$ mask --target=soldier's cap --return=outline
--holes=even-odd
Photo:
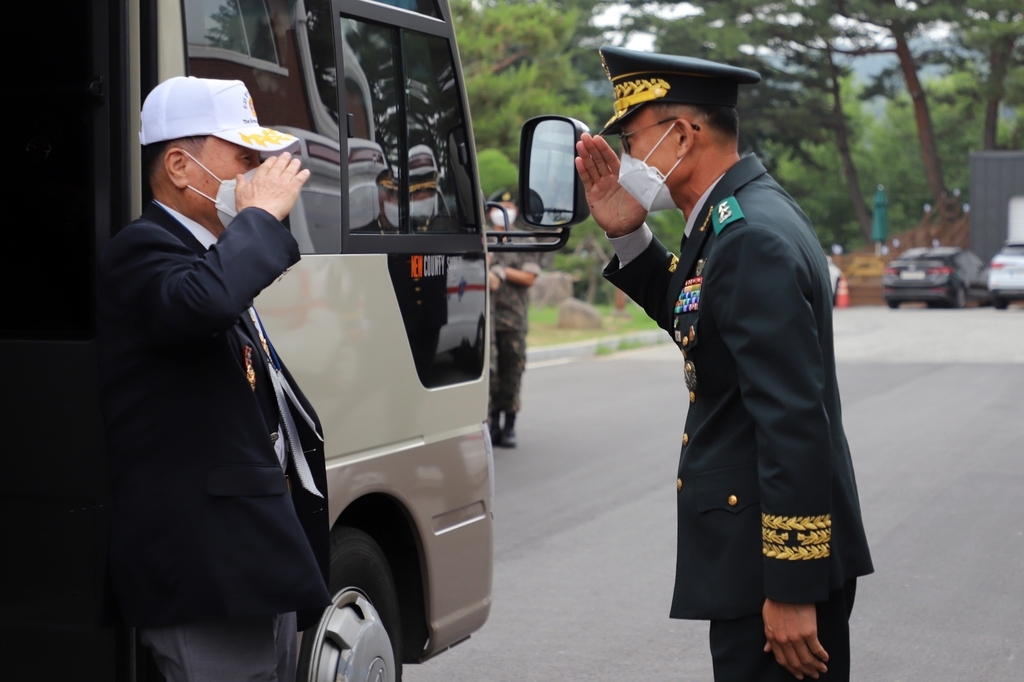
[[[409,172],[410,184],[409,191],[414,192],[432,189],[436,189],[437,185],[438,166],[433,149],[425,144],[414,145],[409,150]]]
[[[505,189],[500,189],[491,194],[492,195],[488,198],[488,202],[510,202],[515,203],[515,197],[512,191]]]
[[[187,137],[213,136],[250,149],[268,153],[281,152],[298,145],[298,137],[260,126],[252,97],[242,81],[209,79],[190,77],[173,77],[157,85],[145,99],[141,114],[140,142],[144,145]]]
[[[755,84],[761,80],[760,74],[751,70],[690,57],[666,55],[606,46],[599,50],[608,77],[614,87],[615,113],[599,134],[603,135],[619,133],[623,122],[645,104],[652,102],[736,107],[739,85]]]

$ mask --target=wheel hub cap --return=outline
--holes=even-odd
[[[394,655],[388,635],[376,610],[361,592],[354,590],[345,590],[337,595],[318,626],[311,670],[313,682],[394,682]]]

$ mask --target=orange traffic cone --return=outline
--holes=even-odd
[[[835,308],[848,308],[850,305],[850,297],[849,290],[845,276],[841,275],[838,281],[835,304]]]

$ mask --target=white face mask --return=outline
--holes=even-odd
[[[506,228],[504,213],[499,209],[493,208],[489,213],[489,217],[492,223],[499,228]],[[508,216],[508,223],[510,228],[514,224],[518,216],[517,209],[512,207],[506,209]]]
[[[236,179],[222,180],[186,151],[181,150],[209,174],[221,183],[216,198],[212,198],[189,184],[188,188],[213,202],[216,207],[220,221],[226,228],[237,214],[235,196],[235,191],[237,183]],[[243,175],[247,181],[251,181],[257,169],[252,169]]]
[[[676,206],[665,184],[667,178],[685,157],[680,157],[670,171],[664,175],[657,168],[648,166],[646,162],[675,126],[671,126],[659,140],[655,146],[642,161],[634,158],[624,152],[622,156],[618,181],[621,186],[647,211],[665,210]]]
[[[410,200],[410,212],[413,217],[419,220],[425,220],[433,217],[436,213],[437,200],[435,196],[427,199]]]
[[[384,204],[384,211],[386,220],[389,226],[396,229],[400,226],[400,215],[398,203],[385,201]]]

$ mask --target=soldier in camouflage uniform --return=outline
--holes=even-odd
[[[516,444],[514,425],[520,405],[519,392],[526,359],[526,336],[528,328],[527,310],[529,297],[528,291],[541,271],[533,253],[491,253],[489,277],[491,296],[492,329],[489,420],[492,440],[499,447],[514,448]],[[518,214],[511,191],[502,190],[493,194],[490,200],[500,202],[507,211],[510,225],[514,223]],[[504,229],[505,217],[499,209],[492,209],[490,217],[497,229]],[[504,413],[504,425],[500,422]]]

